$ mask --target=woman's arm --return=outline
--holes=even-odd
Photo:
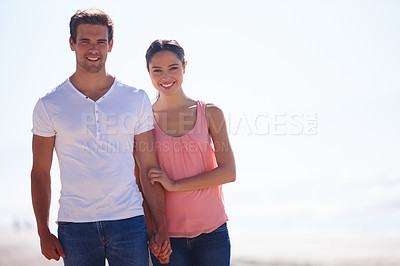
[[[235,181],[236,179],[236,173],[235,162],[233,152],[229,141],[226,123],[224,117],[222,110],[214,105],[207,104],[206,109],[206,115],[209,132],[214,144],[216,157],[218,166],[214,169],[203,174],[179,180],[170,180],[163,170],[152,168],[149,172],[149,177],[153,183],[158,182],[162,184],[167,191],[186,191],[204,189]]]

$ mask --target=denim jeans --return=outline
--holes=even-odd
[[[144,216],[139,216],[121,220],[81,223],[58,222],[58,236],[65,253],[64,265],[69,266],[104,266],[106,258],[110,266],[149,265],[149,259],[147,245],[147,237],[145,220]]]
[[[151,254],[152,261],[154,266],[166,265],[181,266],[230,266],[230,254],[231,248],[227,225],[225,223],[210,233],[205,233],[193,238],[170,238],[171,246],[173,251],[171,255],[169,264],[162,264]]]

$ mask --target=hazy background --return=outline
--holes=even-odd
[[[319,256],[331,250],[322,239],[361,239],[359,243],[369,243],[382,250],[376,257],[386,256],[383,250],[400,251],[400,130],[400,49],[400,1],[208,1],[87,1],[2,1],[0,5],[0,64],[1,86],[0,109],[2,116],[0,146],[1,150],[0,229],[34,232],[35,224],[30,198],[31,141],[32,111],[36,101],[72,74],[75,69],[75,58],[68,45],[70,17],[80,8],[96,7],[108,12],[115,23],[114,48],[107,61],[107,70],[118,78],[147,92],[153,100],[155,93],[146,70],[144,55],[151,42],[156,39],[177,39],[184,48],[188,63],[183,87],[190,97],[218,104],[224,110],[237,164],[237,182],[224,186],[234,258],[249,257],[267,259],[300,253],[306,256]],[[53,166],[53,198],[51,222],[54,231],[59,189],[58,163],[55,159]],[[338,256],[361,249],[359,256],[373,256],[357,244],[336,251]]]

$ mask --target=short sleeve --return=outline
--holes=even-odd
[[[146,93],[142,90],[140,90],[140,91],[142,95],[142,102],[140,110],[140,112],[138,115],[138,121],[135,127],[135,135],[141,134],[154,128],[153,123],[153,115],[151,103]]]
[[[33,113],[33,124],[32,133],[43,137],[51,137],[55,135],[56,133],[51,123],[48,115],[41,99],[39,99],[35,106]]]

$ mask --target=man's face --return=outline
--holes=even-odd
[[[76,43],[74,43],[70,37],[70,46],[72,51],[75,51],[76,55],[77,67],[77,71],[80,70],[92,73],[97,73],[103,69],[106,61],[108,52],[111,52],[113,44],[113,40],[108,44],[108,28],[102,25],[88,24],[80,24],[77,29]]]

